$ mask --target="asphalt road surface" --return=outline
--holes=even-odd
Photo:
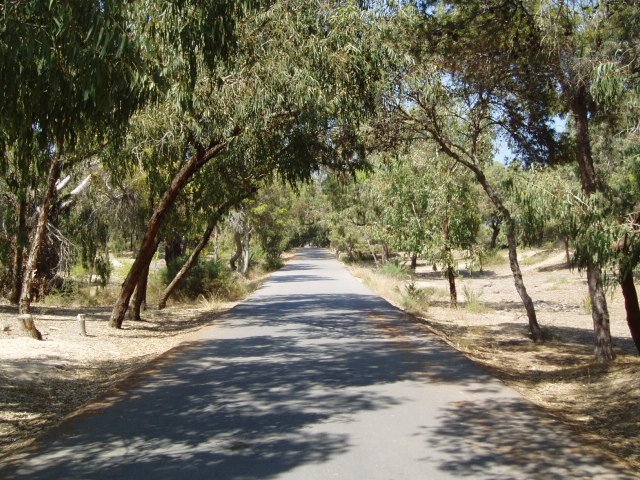
[[[273,276],[257,293],[200,333],[198,337],[156,363],[153,369],[134,378],[117,394],[63,424],[40,442],[38,448],[0,473],[0,478],[51,479],[355,479],[568,479],[579,478],[620,479],[637,478],[586,446],[572,431],[547,416],[471,361],[408,321],[403,314],[356,281],[326,250],[307,249]]]

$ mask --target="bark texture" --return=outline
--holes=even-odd
[[[236,246],[236,250],[234,254],[229,261],[230,267],[233,272],[238,270],[237,262],[240,258],[242,254],[242,235],[238,232],[234,232],[234,241]]]
[[[51,206],[56,190],[56,184],[60,176],[61,170],[61,145],[58,145],[59,150],[52,159],[49,169],[44,196],[40,209],[36,228],[31,242],[30,249],[23,275],[23,280],[19,303],[19,313],[24,314],[29,313],[32,299],[32,288],[36,265],[44,246],[46,239],[47,227]]]
[[[21,325],[24,331],[32,338],[38,340],[43,340],[42,336],[40,332],[36,327],[32,315],[24,314],[20,316]]]
[[[571,110],[576,124],[576,152],[580,170],[582,189],[586,195],[591,195],[597,191],[597,181],[591,149],[587,103],[587,93],[586,86],[582,85],[576,91],[571,102]],[[587,265],[587,280],[592,306],[592,316],[594,325],[595,347],[595,356],[597,361],[606,362],[614,359],[613,345],[610,332],[610,322],[605,293],[601,278],[601,270],[599,266],[590,261]]]
[[[28,237],[27,226],[27,204],[25,199],[20,199],[18,206],[18,228],[15,242],[13,260],[12,285],[10,297],[10,302],[15,305],[19,304],[23,279],[23,266],[24,248]]]
[[[629,271],[623,275],[621,285],[625,301],[626,317],[628,325],[632,338],[639,353],[640,353],[640,309],[638,303],[638,298],[633,279],[633,273]]]

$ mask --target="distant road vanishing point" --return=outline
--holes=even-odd
[[[583,444],[570,429],[551,418],[475,364],[407,319],[404,314],[367,289],[324,249],[304,249],[257,292],[195,338],[164,357],[149,370],[133,377],[122,391],[70,419],[43,438],[36,447],[0,470],[0,478],[41,479],[297,479],[512,479],[630,479],[636,476]]]

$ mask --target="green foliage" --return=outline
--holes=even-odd
[[[403,280],[408,279],[411,275],[409,271],[406,266],[402,265],[396,260],[390,260],[380,267],[378,271],[384,275],[394,279]]]
[[[239,281],[237,277],[227,266],[220,262],[216,262],[207,260],[197,262],[191,269],[178,286],[175,292],[177,296],[193,300],[201,296],[208,298],[213,298],[227,300],[235,300],[244,296],[245,291],[244,287]],[[174,261],[169,263],[162,273],[163,282],[166,284],[172,280],[183,265],[187,257],[179,257]]]

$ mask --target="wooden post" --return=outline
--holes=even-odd
[[[79,334],[86,337],[87,336],[86,329],[86,315],[84,314],[78,314],[77,317],[79,330]]]

